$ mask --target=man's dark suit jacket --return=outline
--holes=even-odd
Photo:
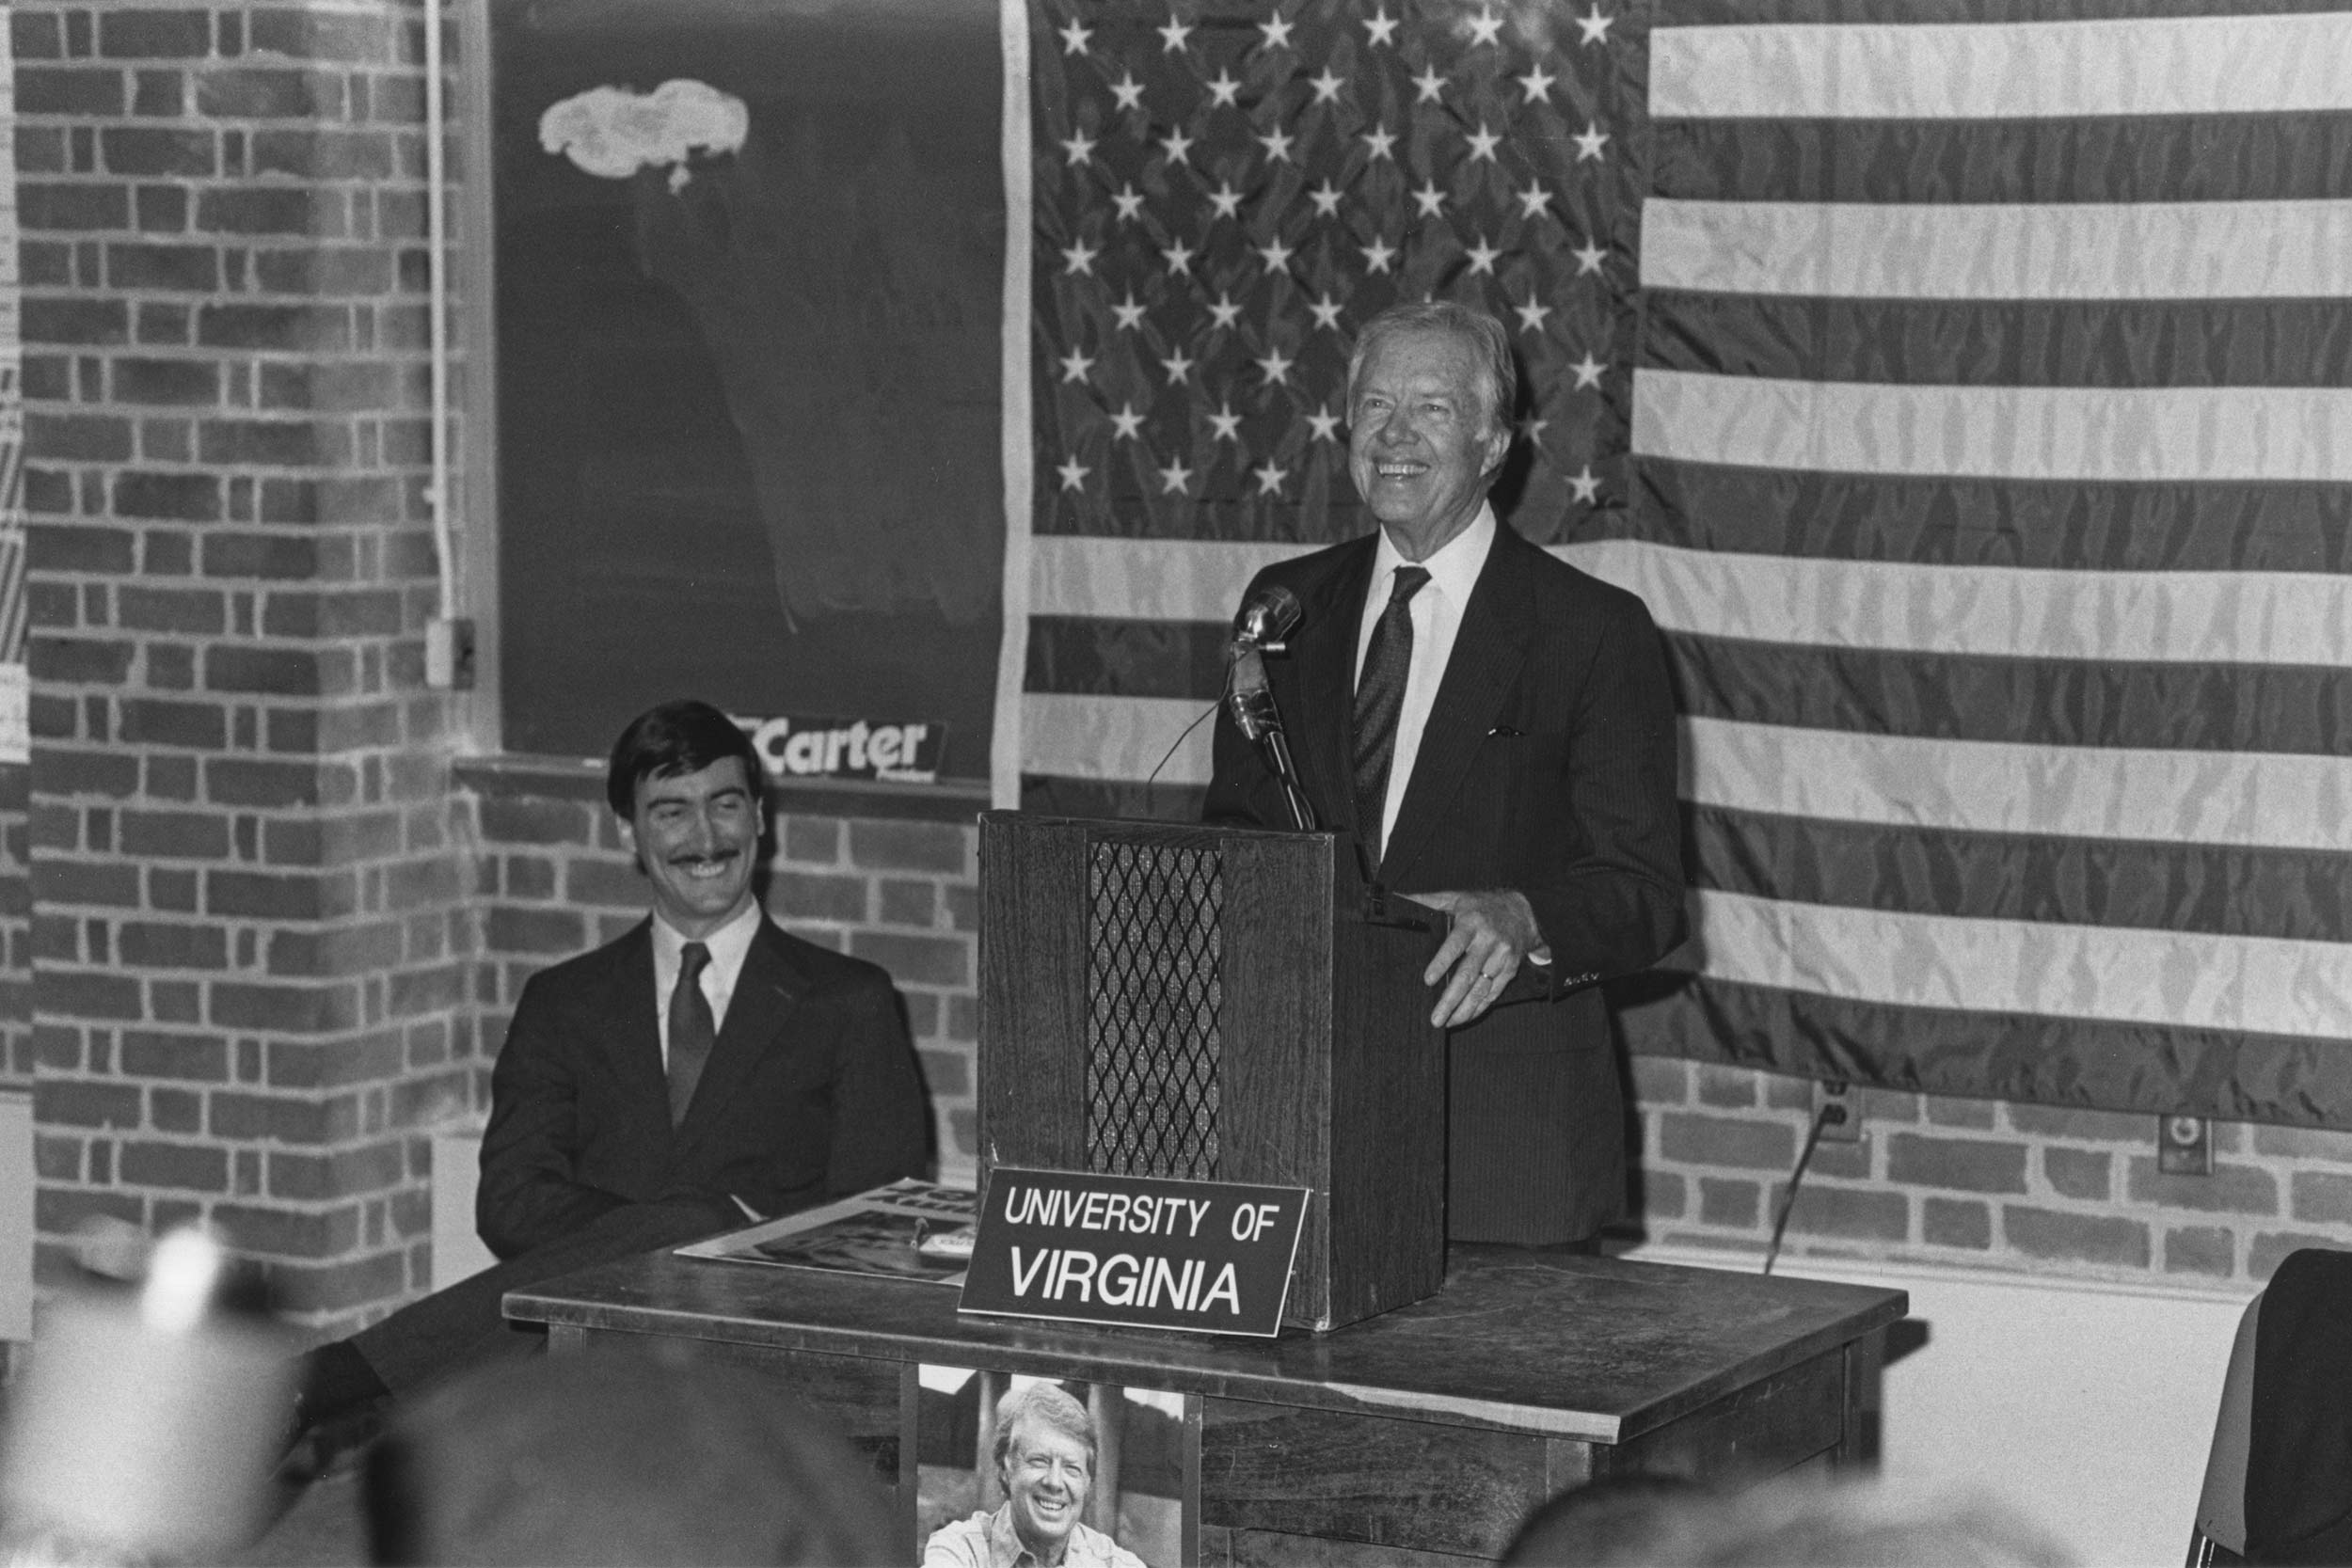
[[[504,1327],[503,1293],[552,1276],[746,1224],[736,1196],[768,1218],[922,1172],[927,1163],[927,1114],[916,1066],[890,977],[883,970],[788,936],[762,918],[686,1119],[673,1131],[659,1033],[650,921],[603,947],[543,972],[527,983],[493,1073],[493,1105],[477,1192],[477,1228],[501,1263],[397,1311],[351,1339],[386,1386],[401,1395],[466,1368],[530,1349],[532,1340]]]
[[[1515,889],[1527,895],[1553,960],[1548,969],[1527,963],[1495,1008],[1449,1038],[1449,1234],[1456,1240],[1552,1243],[1586,1239],[1623,1212],[1625,1111],[1607,1013],[1594,982],[1652,964],[1684,937],[1674,711],[1660,638],[1641,600],[1559,562],[1502,525],[1464,613],[1378,876],[1392,892]],[[1354,664],[1377,537],[1369,536],[1266,568],[1250,588],[1279,583],[1297,596],[1303,612],[1286,656],[1267,659],[1268,675],[1306,791],[1323,827],[1357,833],[1350,767]],[[1220,712],[1205,820],[1273,828],[1292,826],[1282,794],[1263,756]]]
[[[503,1259],[540,1246],[627,1204],[699,1202],[710,1209],[713,1228],[743,1222],[733,1196],[770,1218],[921,1171],[926,1160],[923,1096],[891,979],[883,970],[789,936],[763,918],[751,944],[708,1061],[683,1122],[672,1129],[659,1028],[650,920],[605,946],[538,974],[527,983],[492,1077],[492,1116],[482,1147],[476,1221],[485,1244]]]

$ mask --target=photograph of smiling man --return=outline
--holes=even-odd
[[[1300,780],[1323,827],[1355,834],[1380,883],[1448,913],[1451,931],[1422,976],[1434,993],[1431,1022],[1448,1030],[1448,1234],[1454,1240],[1582,1245],[1622,1212],[1626,1188],[1622,1089],[1598,980],[1647,967],[1683,939],[1674,711],[1661,640],[1642,600],[1562,562],[1499,522],[1486,496],[1511,446],[1516,371],[1502,325],[1463,305],[1439,301],[1393,307],[1367,323],[1351,355],[1346,386],[1350,477],[1380,525],[1376,533],[1266,568],[1248,589],[1286,588],[1303,608],[1286,657],[1267,659],[1268,681],[1289,731]],[[1265,759],[1221,710],[1206,821],[1288,829],[1285,795]]]
[[[1036,1383],[1009,1391],[996,1407],[993,1460],[1006,1499],[994,1512],[978,1511],[934,1532],[925,1547],[923,1568],[1145,1568],[1144,1561],[1105,1534],[1081,1523],[1092,1487],[1098,1443],[1089,1412],[1073,1396],[1050,1383]]]
[[[620,836],[650,887],[651,915],[612,942],[536,974],[525,987],[492,1075],[492,1111],[482,1147],[477,1228],[501,1263],[309,1355],[298,1421],[314,1449],[359,1437],[377,1405],[467,1367],[538,1348],[541,1337],[508,1329],[500,1307],[505,1291],[551,1276],[819,1204],[924,1170],[927,1114],[911,1042],[889,974],[783,933],[765,914],[755,891],[767,821],[755,752],[728,716],[702,702],[675,700],[632,720],[612,749],[606,791]]]

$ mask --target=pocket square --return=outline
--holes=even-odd
[[[1501,725],[1490,729],[1487,733],[1489,737],[1511,738],[1524,738],[1525,732],[1512,726]]]

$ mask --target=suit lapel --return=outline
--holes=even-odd
[[[678,1148],[688,1148],[721,1114],[721,1110],[748,1080],[803,991],[805,981],[787,958],[779,933],[763,914],[738,977],[725,1016],[686,1116],[677,1130]]]
[[[1350,753],[1354,661],[1371,564],[1376,550],[1376,535],[1368,535],[1336,558],[1333,571],[1302,607],[1301,629],[1291,641],[1297,678],[1296,711],[1283,714],[1307,794],[1325,813],[1320,827],[1352,832],[1356,826]]]
[[[607,1016],[617,1021],[617,1026],[604,1035],[611,1070],[620,1089],[619,1102],[631,1121],[631,1136],[659,1146],[667,1142],[671,1132],[660,1027],[650,918],[633,929],[616,952],[608,977]]]
[[[1400,886],[1430,839],[1464,781],[1484,736],[1496,724],[1524,660],[1533,627],[1533,602],[1526,562],[1513,559],[1531,546],[1502,524],[1471,594],[1425,727],[1410,778],[1381,864],[1382,880]]]

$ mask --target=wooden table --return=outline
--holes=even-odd
[[[647,1255],[508,1294],[508,1316],[547,1324],[557,1352],[658,1338],[701,1341],[698,1353],[773,1375],[836,1419],[890,1480],[912,1538],[916,1465],[917,1367],[929,1364],[1169,1390],[1185,1397],[1184,1547],[1186,1561],[1233,1565],[1337,1561],[1408,1564],[1499,1557],[1526,1511],[1565,1486],[1626,1469],[1730,1479],[1861,1458],[1864,1401],[1875,1391],[1883,1330],[1907,1310],[1902,1291],[1601,1259],[1558,1258],[1503,1247],[1455,1246],[1438,1296],[1319,1338],[1295,1329],[1268,1341],[957,1317],[954,1291],[930,1284]]]

